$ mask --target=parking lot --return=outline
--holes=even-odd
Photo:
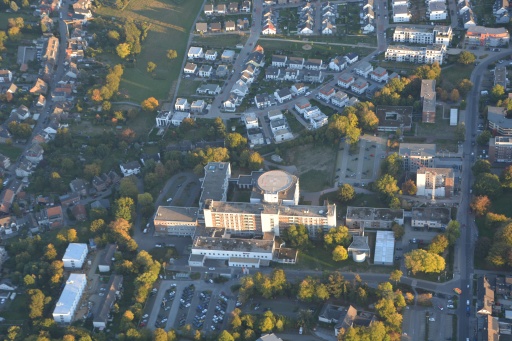
[[[152,330],[156,328],[162,328],[166,330],[180,328],[186,325],[190,325],[193,330],[200,330],[204,332],[216,332],[223,329],[228,321],[226,317],[236,306],[236,296],[229,291],[229,286],[234,283],[214,284],[202,280],[198,281],[177,281],[163,280],[154,288],[140,323]]]
[[[452,321],[455,310],[447,308],[448,302],[454,303],[447,298],[432,297],[432,307],[412,306],[405,310],[404,309],[402,330],[403,330],[402,340],[426,340],[428,334],[428,340],[452,340],[453,325]]]

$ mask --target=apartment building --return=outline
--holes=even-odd
[[[416,172],[420,168],[426,167],[427,168],[435,168],[436,144],[425,144],[405,143],[401,143],[399,149],[399,154],[402,159],[402,163],[404,170],[412,172]]]
[[[427,45],[428,44],[433,44],[435,35],[432,29],[427,27],[428,28],[409,26],[397,26],[393,34],[393,42],[406,43],[414,43]]]
[[[387,48],[385,55],[386,60],[401,62],[409,62],[423,64],[431,64],[437,61],[439,64],[443,64],[446,51],[446,46],[439,44],[433,44],[426,47],[422,47],[399,45],[392,45]]]
[[[451,220],[451,208],[445,207],[417,207],[412,209],[411,214],[411,226],[414,228],[425,228],[430,229],[434,228],[444,230],[448,224]]]
[[[502,107],[498,107],[488,106],[488,114],[487,116],[489,129],[500,135],[512,136],[512,120],[507,118],[507,113],[506,108]]]
[[[435,39],[434,43],[436,44],[440,44],[444,45],[448,47],[452,39],[453,34],[451,26],[437,25],[433,27],[433,31]]]
[[[504,136],[497,136],[490,139],[489,144],[489,161],[492,163],[496,162],[505,163],[512,163],[512,137]]]
[[[436,85],[436,80],[422,80],[421,83],[420,98],[422,102],[422,123],[435,123],[436,115],[436,93],[435,89]]]
[[[153,220],[155,228],[155,234],[160,235],[193,236],[197,226],[198,208],[190,207],[164,206],[159,206]]]
[[[454,186],[454,176],[453,169],[449,168],[427,168],[423,167],[418,169],[416,175],[417,195],[420,196],[435,197],[433,198],[444,197],[449,198],[453,196]]]
[[[393,223],[397,223],[401,225],[404,223],[404,209],[375,208],[371,207],[357,207],[347,206],[346,225],[349,229],[361,229],[363,233],[367,229],[391,229]]]
[[[490,47],[504,46],[508,44],[510,40],[510,35],[507,29],[503,27],[493,28],[486,27],[482,26],[471,26],[467,29],[466,36],[466,41],[470,44],[484,46],[492,46]]]

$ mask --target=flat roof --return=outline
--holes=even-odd
[[[200,203],[204,203],[205,200],[210,199],[218,201],[223,199],[223,196],[227,188],[224,188],[225,179],[229,176],[230,170],[230,162],[210,162],[204,167],[205,171],[205,174],[202,185],[202,191],[200,201]]]
[[[400,143],[399,152],[399,156],[418,157],[435,157],[436,153],[436,144],[427,144],[405,143]]]
[[[71,311],[74,306],[74,304],[77,300],[77,296],[81,296],[81,290],[85,286],[87,282],[87,278],[85,274],[71,273],[68,279],[59,299],[53,312],[54,315],[70,315],[74,312]]]
[[[271,253],[273,252],[274,240],[251,239],[210,237],[198,236],[194,241],[191,249],[204,250],[216,250],[233,251],[248,252]]]
[[[189,207],[167,206],[159,206],[155,215],[154,222],[163,221],[167,221],[188,222],[192,222],[197,221],[197,216],[199,209],[196,207]]]
[[[396,219],[404,219],[404,209],[375,208],[371,207],[358,207],[348,206],[346,215],[347,219],[352,219],[375,220],[393,221]]]
[[[403,32],[408,32],[427,33],[433,33],[433,29],[430,27],[425,27],[405,26],[399,25],[397,26],[396,27],[394,33]]]
[[[438,221],[446,226],[451,220],[451,208],[445,207],[418,207],[412,209],[411,214],[413,220],[423,220]]]
[[[393,231],[377,231],[376,238],[375,250],[374,255],[374,263],[382,264],[380,263],[388,264],[392,264],[394,260],[393,258],[394,254],[395,239]]]
[[[263,191],[269,193],[276,193],[280,192],[285,191],[291,187],[294,182],[294,176],[285,171],[281,170],[274,170],[263,173],[258,179],[257,182],[259,188]]]
[[[377,106],[375,113],[379,120],[379,126],[389,126],[398,128],[402,126],[406,127],[410,127],[412,123],[412,113],[413,109],[412,106]]]
[[[442,175],[450,177],[453,177],[453,169],[451,168],[430,168],[422,167],[417,170],[417,174],[435,173],[437,175]]]
[[[64,255],[63,254],[62,260],[80,260],[83,254],[88,252],[88,248],[87,244],[83,243],[70,243],[67,248]]]
[[[325,217],[335,215],[335,205],[321,206],[297,205],[284,205],[260,203],[230,202],[212,201],[208,201],[204,209],[209,209],[213,212],[226,213],[249,214],[281,214],[285,216],[317,217]]]
[[[260,263],[260,259],[256,258],[252,258],[234,257],[230,257],[229,260],[229,262],[245,263],[258,264]]]
[[[205,255],[194,254],[190,254],[189,259],[189,261],[196,262],[203,262],[205,257]]]
[[[467,30],[467,34],[469,35],[476,34],[481,35],[479,34],[492,35],[509,35],[509,34],[508,30],[503,27],[499,27],[495,28],[481,26],[473,25],[475,26],[470,26]]]
[[[512,119],[508,119],[506,115],[506,108],[502,107],[498,107],[488,106],[488,121],[499,126],[503,128],[510,129],[512,128]]]

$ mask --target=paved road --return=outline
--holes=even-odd
[[[365,43],[363,44],[354,44],[338,43],[326,42],[322,42],[311,40],[306,41],[299,39],[277,38],[267,38],[263,37],[259,39],[261,40],[278,41],[293,42],[300,43],[305,43],[319,45],[328,45],[343,46],[354,47],[363,48],[367,48],[371,49],[376,47]]]

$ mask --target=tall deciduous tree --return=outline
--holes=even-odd
[[[445,268],[445,260],[440,256],[422,249],[417,249],[405,254],[405,265],[407,269],[411,270],[413,274],[420,272],[430,273],[443,271]]]
[[[450,245],[454,245],[456,241],[460,236],[460,223],[454,220],[453,220],[448,223],[448,225],[444,234],[448,240],[449,244]]]
[[[148,112],[152,112],[156,110],[158,108],[159,104],[159,103],[157,99],[153,97],[149,97],[141,103],[141,106],[144,111]]]
[[[486,214],[489,209],[491,205],[491,203],[490,199],[486,196],[475,196],[472,201],[470,205],[470,206],[474,213],[478,216],[482,216]]]
[[[122,44],[118,44],[116,48],[116,52],[120,58],[124,59],[125,58],[131,53],[131,48],[129,44],[127,43],[120,43]]]
[[[338,262],[346,260],[348,257],[348,253],[346,249],[341,245],[339,245],[335,247],[332,253],[333,259],[334,261]]]
[[[437,234],[432,240],[430,245],[429,246],[429,251],[435,253],[435,254],[439,254],[443,253],[448,246],[449,242],[446,236],[442,234]]]
[[[462,64],[467,65],[475,63],[476,59],[476,56],[472,53],[468,51],[463,51],[459,54],[458,63]]]
[[[347,203],[354,199],[355,197],[355,191],[353,187],[349,184],[346,183],[338,187],[338,192],[337,192],[339,200],[343,203]]]
[[[484,173],[477,175],[475,181],[473,185],[473,190],[475,195],[487,196],[492,199],[497,197],[501,194],[502,190],[501,184],[497,175],[489,173]]]
[[[337,227],[329,229],[329,230],[324,236],[324,241],[326,245],[331,246],[335,246],[339,245],[348,246],[350,242],[351,237],[349,233],[348,228],[345,226],[341,225]]]
[[[417,187],[413,180],[409,179],[410,180],[405,181],[402,186],[402,192],[407,195],[416,195],[417,191]]]

